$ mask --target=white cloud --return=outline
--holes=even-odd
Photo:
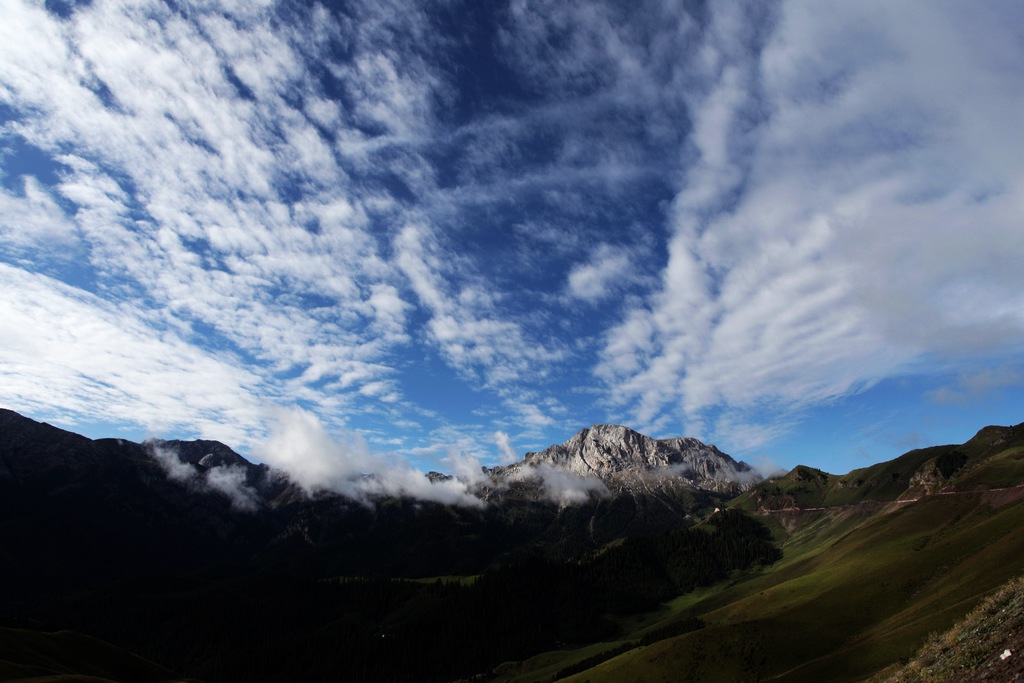
[[[933,402],[942,405],[960,405],[965,406],[982,402],[1007,389],[1024,386],[1024,374],[1012,366],[961,373],[954,383],[941,386],[928,392],[925,396]]]
[[[246,472],[241,466],[232,465],[210,468],[205,474],[205,481],[207,486],[229,498],[233,507],[243,511],[255,511],[258,506],[258,496],[255,490],[247,485]]]
[[[128,306],[118,307],[52,279],[0,264],[0,376],[0,393],[5,404],[46,415],[61,414],[73,418],[147,425],[157,433],[178,429],[239,445],[250,443],[261,429],[261,395],[265,389],[257,376],[224,358],[198,349],[170,331],[153,328],[142,313]],[[54,397],[60,397],[59,408],[54,407]]]
[[[571,297],[595,304],[622,290],[646,276],[645,270],[647,266],[641,252],[635,249],[604,244],[594,250],[589,260],[573,267],[568,276],[567,289]]]
[[[325,118],[323,94],[308,74],[305,50],[315,50],[301,25],[286,31],[271,31],[267,10],[259,9],[229,18],[216,7],[179,15],[162,3],[142,3],[129,7],[103,1],[78,8],[66,22],[33,4],[12,2],[6,7],[0,61],[0,100],[20,114],[10,129],[47,153],[61,166],[55,191],[74,211],[65,217],[53,195],[32,178],[26,178],[23,198],[4,191],[3,234],[22,250],[32,246],[40,256],[26,268],[45,267],[45,259],[68,260],[72,254],[96,275],[97,285],[88,287],[117,306],[150,308],[159,325],[178,329],[183,342],[235,350],[264,381],[279,373],[298,375],[318,384],[356,363],[363,369],[363,396],[393,396],[379,389],[393,370],[382,362],[393,345],[407,343],[405,301],[392,283],[397,274],[377,255],[377,242],[358,197],[348,191],[340,158],[292,98],[305,93]],[[302,395],[318,388],[300,384],[291,390]],[[297,201],[282,197],[294,187],[301,193]]]
[[[416,294],[432,316],[426,326],[430,336],[450,365],[465,376],[480,377],[487,386],[493,388],[522,381],[527,374],[536,376],[545,374],[546,366],[564,357],[560,351],[546,348],[541,342],[528,338],[524,328],[513,320],[501,316],[490,291],[477,283],[470,273],[459,278],[455,273],[457,257],[444,251],[427,229],[419,225],[411,224],[403,228],[396,241],[397,255],[396,263],[408,279]],[[466,279],[468,284],[460,285],[459,279]]]
[[[148,450],[164,470],[169,478],[200,491],[212,490],[228,498],[233,508],[246,512],[254,512],[258,507],[258,495],[254,489],[247,484],[245,470],[239,465],[217,466],[201,472],[191,465],[181,460],[177,452],[172,448],[148,444]]]
[[[968,18],[951,6],[837,6],[825,12],[795,3],[785,5],[777,27],[761,53],[736,42],[745,32],[730,9],[715,7],[717,29],[708,50],[710,85],[692,97],[695,160],[675,201],[674,232],[661,291],[609,332],[599,374],[609,382],[615,400],[630,407],[641,423],[680,408],[688,423],[702,424],[713,407],[770,410],[777,416],[855,392],[893,374],[910,371],[936,354],[952,358],[1016,343],[1022,333],[1023,275],[1009,263],[1024,257],[1018,222],[1009,211],[1023,179],[1021,137],[1003,111],[1024,105],[1024,73],[1007,67],[1022,50],[1007,40],[996,11]],[[726,434],[732,426],[723,419],[713,433]],[[976,76],[1000,69],[998,78]]]
[[[154,458],[164,470],[168,478],[181,483],[186,483],[197,478],[197,470],[188,463],[181,460],[173,450],[154,445],[149,449]]]
[[[51,257],[59,259],[69,258],[76,252],[79,245],[77,231],[73,222],[68,220],[54,197],[33,176],[26,176],[22,178],[23,192],[18,195],[0,189],[0,234],[7,246],[21,252],[28,250],[43,250]]]
[[[536,465],[522,466],[511,473],[511,481],[538,481],[545,496],[551,501],[563,506],[582,503],[594,497],[608,496],[610,492],[602,480],[592,476],[583,477],[564,468],[546,463]]]
[[[210,3],[181,14],[161,3],[92,2],[62,21],[35,4],[10,2],[4,29],[13,37],[0,48],[0,98],[18,114],[17,133],[61,165],[53,194],[72,207],[73,215],[62,221],[53,204],[33,206],[53,229],[79,235],[83,258],[107,300],[152,308],[155,323],[175,329],[183,339],[227,350],[276,392],[327,407],[347,399],[401,400],[400,385],[394,381],[395,348],[423,338],[409,333],[418,317],[407,295],[414,294],[429,317],[424,330],[447,363],[472,383],[486,387],[531,425],[551,426],[550,409],[524,388],[545,377],[568,356],[546,332],[547,320],[508,310],[519,290],[489,280],[473,254],[453,259],[440,244],[454,244],[432,223],[436,215],[456,216],[465,203],[505,201],[522,169],[493,167],[494,155],[504,149],[518,155],[532,136],[532,123],[502,116],[455,131],[455,138],[476,129],[475,142],[507,134],[488,151],[473,144],[481,168],[500,168],[491,185],[481,191],[474,180],[450,191],[438,189],[437,168],[424,155],[426,147],[452,145],[437,118],[456,97],[432,51],[443,45],[428,14],[405,6],[353,6],[351,19],[319,8],[299,9],[284,22],[272,6],[236,8]],[[643,161],[609,137],[602,153],[591,160],[583,139],[567,144],[556,166],[530,169],[522,188],[546,188],[603,176],[611,186]],[[392,232],[391,223],[405,220],[403,202],[393,191],[396,182],[422,202],[416,229]],[[538,107],[536,115],[546,125],[564,129],[565,116],[592,106]],[[586,209],[586,199],[567,191],[563,205]],[[601,18],[581,15],[566,21],[599,28]],[[615,288],[593,278],[586,297]],[[596,119],[617,105],[597,103],[587,115]],[[25,44],[47,46],[43,57]],[[395,249],[395,265],[381,255]],[[601,39],[586,39],[600,53]]]
[[[273,411],[274,426],[268,439],[254,449],[254,454],[265,462],[284,471],[309,494],[323,490],[332,491],[367,503],[373,496],[406,496],[449,504],[478,507],[484,503],[470,493],[466,482],[455,479],[432,481],[408,463],[400,460],[387,461],[384,457],[371,454],[364,441],[357,435],[350,435],[346,441],[338,441],[328,433],[319,419],[310,412],[299,409]]]
[[[513,448],[511,443],[511,439],[507,432],[499,431],[493,433],[494,442],[498,449],[501,456],[501,463],[506,464],[517,461],[520,458]]]

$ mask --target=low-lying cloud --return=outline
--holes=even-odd
[[[267,441],[253,450],[254,454],[267,464],[282,470],[309,495],[329,491],[366,503],[373,497],[388,496],[407,496],[427,501],[471,507],[481,507],[485,504],[470,491],[469,483],[459,478],[431,479],[408,463],[394,458],[386,458],[372,454],[363,440],[357,435],[348,435],[347,441],[339,441],[332,437],[314,414],[298,408],[277,410],[273,416],[275,424]]]
[[[234,509],[245,512],[254,512],[258,506],[258,493],[247,483],[246,472],[241,466],[235,465],[218,466],[202,471],[181,460],[177,452],[172,448],[150,444],[149,451],[171,480],[181,483],[194,490],[201,491],[213,491],[227,497]]]
[[[583,477],[564,468],[548,463],[535,464],[514,469],[510,477],[510,481],[530,481],[538,483],[547,499],[560,505],[568,505],[586,502],[593,496],[610,496],[610,491],[602,480],[596,477]]]

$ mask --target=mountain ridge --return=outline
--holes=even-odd
[[[990,425],[982,428],[966,442],[914,449],[894,458],[842,474],[833,474],[805,465],[797,465],[784,475],[767,479],[759,483],[733,501],[732,505],[746,510],[764,513],[804,510],[819,510],[857,504],[885,504],[910,502],[924,496],[965,491],[977,488],[995,488],[1005,484],[1019,484],[1018,471],[1012,462],[994,463],[988,460],[1000,452],[1005,444],[1024,439],[1024,423],[1008,426]]]
[[[746,463],[735,460],[716,447],[691,437],[651,438],[623,425],[613,424],[595,424],[581,430],[561,444],[554,444],[540,451],[526,453],[519,462],[482,469],[488,479],[471,484],[505,488],[509,481],[528,477],[540,466],[555,467],[582,479],[594,477],[620,491],[641,480],[650,487],[677,477],[679,483],[699,489],[734,494],[748,489],[762,478]],[[180,440],[148,439],[140,444],[122,439],[91,439],[46,423],[33,420],[12,410],[0,408],[0,429],[6,434],[25,435],[32,428],[50,433],[50,457],[14,462],[16,470],[30,473],[37,468],[78,469],[89,466],[106,466],[110,462],[95,460],[96,444],[130,445],[125,452],[136,459],[140,457],[139,448],[150,455],[171,451],[177,460],[201,473],[217,468],[241,468],[248,485],[259,488],[262,481],[287,474],[264,463],[253,463],[222,442],[208,439]],[[458,479],[452,475],[433,471],[422,474],[431,484]],[[0,480],[15,476],[0,449]],[[16,444],[6,443],[7,458],[13,457]],[[157,457],[157,462],[169,467],[167,460]],[[279,481],[275,493],[280,494],[283,486]]]
[[[300,567],[324,574],[365,573],[392,576],[427,576],[440,573],[477,573],[498,560],[534,554],[561,560],[629,535],[658,533],[697,522],[732,494],[716,484],[705,489],[668,468],[660,468],[669,476],[634,478],[582,477],[552,462],[531,467],[520,477],[483,474],[476,482],[455,483],[449,475],[423,474],[422,489],[459,485],[480,504],[463,506],[404,493],[392,494],[363,476],[369,494],[357,499],[328,488],[307,493],[281,470],[249,461],[219,441],[90,439],[0,408],[0,531],[10,539],[1,551],[14,555],[7,567],[8,586],[84,585],[95,580],[121,578],[161,563],[177,571],[191,571],[212,563],[239,563],[262,567]],[[76,548],[90,560],[81,575],[43,558],[60,556],[63,547]],[[654,441],[625,428],[617,428],[631,440],[651,447]],[[26,517],[35,520],[32,534],[19,525]]]
[[[616,489],[627,489],[640,483],[653,484],[676,478],[698,489],[735,494],[747,489],[762,478],[747,464],[733,459],[713,445],[705,444],[692,437],[654,439],[625,426],[617,424],[596,424],[582,429],[564,443],[550,446],[540,451],[528,452],[520,462],[488,469],[489,474],[499,480],[528,474],[530,470],[545,466],[559,467],[582,478],[593,477]]]

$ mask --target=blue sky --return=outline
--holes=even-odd
[[[692,3],[381,1],[319,4],[304,2],[1,1],[0,43],[0,405],[93,436],[215,438],[272,463],[285,442],[353,444],[373,462],[452,471],[471,463],[505,463],[599,422],[624,423],[654,437],[694,435],[752,463],[814,465],[839,474],[928,444],[964,441],[985,424],[1024,422],[1024,36],[1024,8],[1017,2]],[[319,457],[297,449],[288,462]]]

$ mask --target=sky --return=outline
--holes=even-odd
[[[0,1],[0,405],[92,437],[212,438],[263,461],[317,459],[315,451],[352,443],[364,468],[457,471],[468,463],[500,464],[566,439],[592,423],[620,423],[653,437],[694,436],[756,466],[790,468],[801,462],[840,474],[926,445],[963,442],[985,425],[1024,423],[1024,5],[1018,2],[619,2],[388,0],[316,3],[294,0]]]

